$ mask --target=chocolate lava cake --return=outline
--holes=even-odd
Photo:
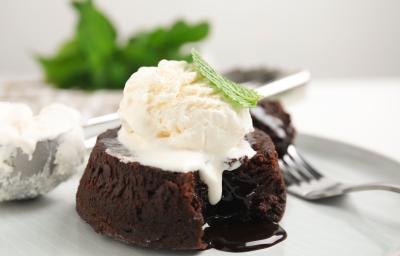
[[[292,144],[296,133],[292,123],[290,115],[286,112],[282,105],[279,101],[265,99],[258,102],[257,107],[251,110],[251,114],[253,122],[254,127],[259,129],[263,131],[269,135],[273,141],[277,150],[279,158],[283,157],[286,152],[289,145]]]
[[[121,161],[121,159],[109,153],[109,140],[117,141],[118,128],[106,132],[99,136],[96,145],[93,150],[79,186],[76,198],[76,207],[80,216],[98,232],[126,243],[146,247],[182,250],[197,249],[204,249],[208,246],[204,239],[204,225],[227,220],[247,223],[261,221],[278,222],[283,216],[286,200],[286,193],[283,179],[280,172],[277,160],[278,156],[273,143],[269,136],[257,129],[246,137],[252,147],[257,153],[251,159],[245,158],[240,160],[242,165],[235,170],[223,172],[223,192],[222,199],[215,205],[211,205],[208,201],[208,189],[206,184],[201,181],[198,171],[184,173],[168,171],[134,162]],[[272,106],[280,107],[275,102]]]

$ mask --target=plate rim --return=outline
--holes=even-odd
[[[346,147],[352,150],[353,151],[357,151],[365,153],[383,159],[388,162],[389,162],[394,165],[396,165],[400,168],[400,160],[397,159],[393,157],[386,155],[385,154],[372,149],[361,146],[354,143],[352,143],[346,142],[340,139],[334,138],[324,135],[317,135],[305,132],[298,132],[296,137],[295,140],[295,146],[298,139],[299,137],[301,141],[302,140],[316,140],[323,141],[323,143],[334,144],[338,145],[341,147]],[[400,169],[399,170],[399,175],[400,173]]]

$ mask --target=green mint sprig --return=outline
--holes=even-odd
[[[142,66],[156,66],[161,59],[190,60],[191,56],[183,47],[189,43],[198,42],[206,38],[209,32],[209,26],[208,22],[189,23],[180,19],[170,26],[156,27],[133,34],[126,40],[118,41],[118,32],[111,20],[96,6],[93,0],[71,0],[72,5],[78,17],[78,21],[74,35],[62,44],[57,52],[51,56],[35,56],[42,68],[46,81],[58,88],[91,90],[104,89],[123,89],[127,79]]]
[[[226,99],[235,106],[246,107],[255,107],[258,101],[262,96],[252,89],[248,88],[229,80],[220,74],[216,71],[202,58],[197,50],[193,49],[191,51],[192,55],[193,63],[198,72],[208,80],[211,84],[219,93],[223,94]]]

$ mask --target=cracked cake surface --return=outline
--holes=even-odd
[[[185,172],[174,172],[140,164],[139,162],[126,162],[113,155],[109,154],[107,150],[109,140],[116,140],[119,127],[108,131],[99,136],[81,180],[76,197],[76,208],[78,213],[95,231],[126,243],[150,248],[185,250],[207,248],[207,243],[203,240],[205,223],[210,223],[228,220],[242,222],[266,221],[277,222],[282,218],[284,212],[286,200],[286,193],[284,183],[278,167],[276,151],[272,141],[268,135],[257,129],[245,137],[256,153],[251,159],[245,158],[241,160],[241,165],[235,170],[223,172],[222,198],[217,204],[213,205],[208,202],[207,186],[201,179],[197,170]]]

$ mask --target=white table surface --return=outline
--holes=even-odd
[[[313,134],[335,139],[366,148],[373,151],[383,154],[400,162],[400,78],[394,78],[392,79],[376,79],[340,80],[336,79],[324,80],[315,80],[303,88],[286,94],[280,97],[288,110],[291,114],[296,128],[301,132]]]

